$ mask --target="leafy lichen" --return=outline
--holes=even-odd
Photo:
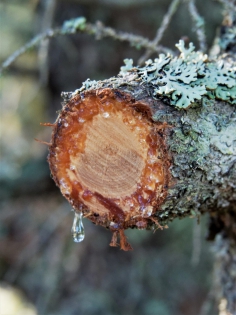
[[[231,47],[235,47],[236,45],[236,25],[232,25],[229,27],[225,27],[224,30],[223,34],[220,35],[222,36],[218,39],[217,43],[223,51],[227,51]]]
[[[84,30],[86,26],[86,18],[84,17],[77,17],[79,18],[72,19],[64,22],[62,29],[62,33],[64,32],[65,34],[69,32],[67,31],[70,31],[70,33],[75,33],[79,30]]]
[[[185,46],[184,41],[180,40],[176,47],[180,50],[180,55],[176,57],[169,55],[160,54],[159,58],[158,58],[153,61],[149,59],[144,67],[133,67],[133,64],[132,60],[125,60],[125,66],[121,68],[121,75],[128,71],[136,71],[143,82],[149,83],[153,88],[153,97],[164,96],[170,98],[170,104],[178,108],[187,108],[198,101],[199,102],[205,96],[210,98],[214,98],[222,100],[232,104],[236,104],[236,66],[229,68],[222,62],[210,62],[207,55],[200,52],[194,52],[195,47],[191,42],[188,49]]]
[[[131,59],[124,59],[125,66],[122,66],[121,69],[122,72],[126,72],[132,69],[133,67],[133,60]]]

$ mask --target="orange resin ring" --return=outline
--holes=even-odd
[[[95,223],[109,228],[113,231],[123,230],[130,227],[145,228],[149,220],[154,220],[153,215],[157,210],[166,197],[166,187],[168,183],[168,159],[164,143],[163,137],[160,133],[160,128],[146,116],[141,109],[145,105],[137,103],[128,95],[111,89],[84,92],[74,96],[64,107],[57,120],[53,132],[52,141],[48,158],[52,174],[63,195],[67,198],[75,210],[83,212],[83,215]]]

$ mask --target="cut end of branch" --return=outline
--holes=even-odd
[[[57,120],[54,128],[50,150],[48,159],[53,177],[63,194],[76,210],[82,211],[85,216],[95,223],[108,228],[114,233],[111,245],[116,246],[117,233],[119,230],[121,247],[123,249],[131,247],[127,242],[123,230],[131,227],[146,228],[149,223],[153,222],[153,216],[166,197],[166,189],[168,182],[168,159],[163,138],[160,132],[160,126],[155,125],[145,114],[148,108],[146,104],[137,103],[128,95],[112,89],[102,89],[95,91],[89,91],[75,96],[65,105]]]

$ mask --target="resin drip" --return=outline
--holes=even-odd
[[[83,223],[82,221],[83,215],[80,211],[80,213],[75,212],[74,217],[74,219],[72,227],[71,232],[74,242],[79,243],[77,242],[82,242],[84,239],[85,235]]]

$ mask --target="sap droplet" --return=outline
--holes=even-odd
[[[78,243],[83,241],[85,236],[83,223],[82,220],[83,216],[82,212],[79,213],[75,212],[75,213],[74,219],[71,231],[71,233],[73,237],[74,242]]]
[[[143,212],[143,216],[144,218],[149,217],[153,214],[152,213],[153,207],[152,206],[148,206],[146,207],[141,207],[141,211]]]
[[[84,123],[86,121],[82,118],[80,116],[78,120],[80,123]]]
[[[115,229],[119,228],[119,224],[114,222],[110,222],[110,227],[111,227]]]
[[[108,118],[110,116],[108,112],[105,112],[101,115],[105,118]]]
[[[61,187],[62,190],[62,188],[65,189],[69,186],[66,184],[66,183],[65,179],[63,178],[59,180],[59,183]]]

